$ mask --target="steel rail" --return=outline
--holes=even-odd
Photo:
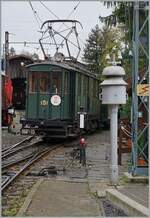
[[[23,150],[32,146],[34,146],[40,142],[40,140],[36,142],[33,142],[33,143],[23,147],[17,147],[14,151],[13,148],[9,151],[4,153],[3,155],[2,153],[2,159],[7,157],[13,154],[19,152],[17,151]],[[18,146],[22,145],[24,143],[17,145]]]
[[[34,163],[48,153],[62,146],[64,144],[61,144],[57,145],[51,148],[45,149],[44,151],[40,152],[33,156],[35,157],[31,158],[32,159],[28,161],[22,168],[23,169],[18,170],[20,171],[18,172],[9,180],[3,185],[2,186],[1,190],[2,192],[8,188],[11,183],[19,176]]]
[[[32,140],[31,139],[35,136],[28,136],[30,137],[26,138],[23,140],[15,144],[8,148],[2,150],[2,155],[6,153],[4,152],[7,152],[18,146],[26,141]]]
[[[11,166],[21,162],[25,160],[29,160],[28,159],[33,157],[34,156],[33,152],[32,154],[30,154],[24,157],[17,160],[12,161],[4,164],[2,164],[2,170],[3,170]]]

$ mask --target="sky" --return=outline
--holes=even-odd
[[[73,10],[73,12],[69,18],[69,19],[73,19],[77,20],[81,22],[83,26],[83,31],[81,28],[78,30],[81,49],[83,51],[84,44],[92,28],[98,23],[101,28],[102,24],[99,21],[98,16],[107,16],[112,13],[112,8],[107,9],[102,2],[98,1],[43,1],[44,5],[49,9],[46,9],[39,1],[31,1],[34,11],[36,11],[37,21],[35,18],[34,13],[28,1],[11,1],[13,2],[7,1],[2,1],[2,27],[1,31],[2,39],[2,43],[4,43],[4,32],[7,31],[10,33],[9,37],[9,41],[11,42],[10,47],[14,47],[17,54],[23,51],[27,51],[33,53],[37,53],[42,59],[41,50],[38,45],[30,45],[24,46],[24,44],[20,45],[12,44],[12,42],[25,42],[23,41],[32,42],[37,42],[41,36],[40,30],[39,26],[46,20],[59,18],[62,19],[66,19],[70,14]],[[74,9],[77,5],[77,7],[74,11]],[[81,53],[80,58],[82,55],[82,51]],[[47,11],[50,10],[51,12]]]

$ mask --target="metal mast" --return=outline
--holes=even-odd
[[[133,15],[133,57],[132,80],[132,175],[148,174],[148,114],[149,110],[148,105],[148,95],[149,73],[149,52],[148,48],[149,40],[148,36],[149,36],[149,17],[148,2],[134,2]],[[145,160],[146,164],[147,163],[145,167],[139,165],[139,160],[140,158]]]

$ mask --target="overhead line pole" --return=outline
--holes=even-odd
[[[139,37],[139,2],[135,2],[134,4],[133,19],[133,41],[133,59],[134,63],[133,63],[132,88],[132,154],[133,162],[132,171],[133,175],[136,171],[137,161],[137,155],[138,139],[137,141],[138,135],[138,98],[136,89],[137,87],[138,82],[139,66],[138,58],[139,54],[139,45],[138,41]]]
[[[149,140],[148,135],[150,136],[148,132],[150,122],[148,104],[148,98],[147,94],[138,92],[138,88],[142,85],[147,85],[148,79],[150,83],[150,47],[147,46],[148,42],[150,42],[149,38],[150,36],[150,27],[149,29],[150,23],[149,6],[148,1],[144,3],[138,2],[134,2],[133,15],[133,60],[132,83],[132,165],[132,175],[148,175],[148,168],[147,168],[149,164],[148,155]],[[141,159],[145,161],[145,165],[143,167],[140,163]],[[142,57],[144,61],[144,67],[140,63]],[[144,75],[142,74],[144,69]],[[146,80],[147,82],[143,82]],[[143,39],[144,37],[145,41]]]
[[[149,77],[148,75],[149,79],[149,111],[150,113],[150,3],[149,1],[148,10],[148,14],[149,12],[148,17],[148,24],[149,22],[148,28],[149,28],[148,32],[149,36],[148,38],[149,48],[149,69],[148,67],[149,73]],[[148,114],[149,128],[149,129],[148,133],[149,131],[148,136],[149,136],[148,139],[148,146],[149,150],[148,148],[149,152],[150,152],[150,114]],[[150,160],[149,162],[149,173],[150,171]],[[150,195],[150,192],[149,193]]]

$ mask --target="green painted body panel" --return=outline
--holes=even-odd
[[[65,119],[69,119],[70,118],[69,105],[69,101],[70,95],[69,94],[65,94],[63,98],[63,105],[62,110],[63,118]]]
[[[54,120],[57,119],[63,119],[63,114],[61,113],[62,111],[61,110],[63,107],[63,102],[60,102],[62,103],[58,106],[53,106],[51,103],[51,109],[50,107],[51,110],[50,115],[50,119]]]
[[[96,80],[92,78],[90,78],[84,75],[80,75],[79,73],[76,73],[76,82],[77,80],[76,88],[75,105],[76,115],[80,110],[80,106],[84,106],[84,111],[88,113],[89,114],[94,114],[98,116],[99,118],[100,114],[100,102],[98,97],[98,90],[99,82]],[[95,94],[96,92],[97,94]]]
[[[49,112],[50,102],[49,95],[47,94],[39,94],[38,105],[38,118],[43,119],[49,119]]]
[[[37,118],[38,113],[37,112],[37,108],[38,104],[37,106],[38,100],[37,101],[38,97],[37,93],[32,93],[34,94],[29,94],[28,97],[27,111],[26,116],[29,118]]]

